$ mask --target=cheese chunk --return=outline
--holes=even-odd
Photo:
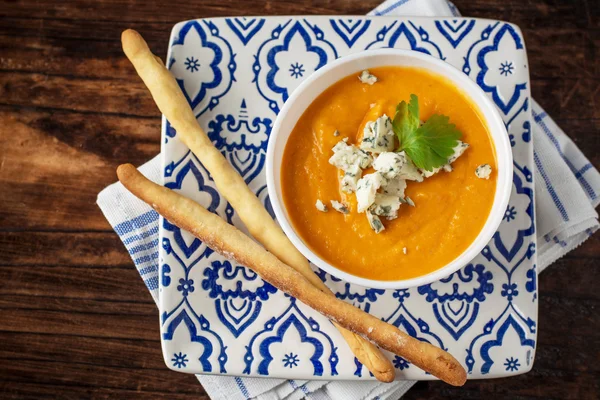
[[[352,193],[356,191],[357,187],[357,181],[361,178],[362,174],[362,170],[357,164],[353,165],[345,171],[344,175],[341,180],[341,191],[348,193]]]
[[[342,203],[339,202],[335,200],[331,200],[331,204],[334,210],[335,210],[343,214],[348,214],[349,212],[348,208]]]
[[[376,153],[388,152],[393,151],[395,144],[395,134],[394,134],[391,121],[387,115],[383,115],[376,120],[368,122],[365,126],[363,133],[363,138],[359,148],[369,152]]]
[[[369,224],[371,227],[377,234],[384,230],[385,228],[379,217],[375,215],[368,210],[367,209],[366,214]]]
[[[373,168],[377,171],[381,173],[384,177],[388,179],[392,179],[398,176],[401,172],[402,168],[406,162],[406,157],[402,156],[397,153],[391,152],[384,152],[380,153],[373,163]]]
[[[381,217],[386,217],[389,221],[398,217],[398,211],[400,207],[401,203],[399,197],[397,196],[379,193],[377,193],[373,204],[369,209],[372,213]]]
[[[350,170],[353,166],[357,165],[361,168],[368,168],[372,162],[372,158],[369,154],[353,145],[348,145],[344,139],[336,144],[333,148],[334,155],[329,159],[329,163],[344,171]]]
[[[382,185],[382,193],[402,198],[406,197],[405,196],[405,190],[407,186],[406,181],[397,177],[397,178],[386,180]]]
[[[370,73],[368,70],[363,70],[359,76],[359,80],[363,83],[367,84],[372,85],[378,81],[378,78]]]
[[[404,159],[404,163],[401,168],[398,177],[405,180],[410,180],[420,182],[424,181],[422,175],[404,151],[397,153],[400,157]]]
[[[470,145],[466,143],[459,140],[457,146],[454,147],[454,153],[448,160],[448,164],[452,164],[455,160],[463,154],[469,146]]]
[[[328,210],[326,205],[319,199],[317,199],[315,206],[317,209],[318,210],[322,212],[327,212]]]
[[[475,173],[477,177],[481,179],[485,179],[489,180],[489,178],[492,172],[492,167],[488,164],[483,164],[479,166],[476,169]]]
[[[376,172],[374,173],[366,175],[359,180],[357,184],[356,195],[358,205],[357,208],[358,212],[364,212],[372,205],[375,200],[376,195],[378,190],[381,186],[384,181],[384,179],[380,173]]]

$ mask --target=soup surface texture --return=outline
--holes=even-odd
[[[421,276],[441,268],[461,254],[474,240],[484,225],[492,206],[496,188],[496,157],[488,130],[476,106],[460,91],[444,78],[421,69],[394,67],[382,67],[369,70],[379,81],[372,85],[361,83],[356,75],[349,76],[332,85],[311,104],[298,121],[286,145],[282,164],[281,179],[284,204],[297,233],[313,251],[330,264],[353,275],[376,280],[399,280]],[[442,171],[422,182],[407,181],[406,194],[415,202],[415,208],[404,203],[400,208],[397,219],[389,221],[382,219],[386,229],[378,235],[372,230],[364,213],[358,213],[355,195],[341,192],[338,169],[328,162],[335,144],[347,136],[349,144],[359,144],[364,126],[384,113],[393,119],[396,106],[402,100],[408,101],[411,93],[418,96],[422,121],[437,113],[447,115],[463,134],[461,140],[471,145],[461,157],[452,164],[453,172]],[[493,171],[489,179],[479,179],[475,174],[476,167],[482,164],[489,164]],[[350,213],[345,215],[332,210],[330,200],[340,201],[349,206]],[[320,212],[314,206],[318,198],[329,207],[329,212]],[[337,129],[339,136],[333,135]]]

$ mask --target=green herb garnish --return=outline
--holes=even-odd
[[[392,122],[393,128],[400,141],[400,147],[397,151],[405,151],[416,167],[428,171],[438,168],[448,163],[448,159],[452,156],[462,134],[454,124],[449,123],[449,117],[436,114],[430,117],[424,124],[420,125],[418,97],[411,93],[409,104],[404,101],[398,104],[394,118]]]

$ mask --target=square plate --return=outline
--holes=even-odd
[[[475,80],[497,105],[509,131],[514,157],[513,191],[503,222],[490,243],[472,263],[442,281],[407,290],[379,290],[353,286],[317,270],[320,277],[341,298],[397,326],[416,337],[448,350],[467,368],[470,378],[488,378],[520,374],[531,370],[535,352],[537,316],[536,257],[529,78],[527,59],[521,32],[516,26],[498,21],[469,18],[290,17],[217,18],[182,22],[173,27],[167,61],[205,131],[271,212],[264,174],[266,145],[273,122],[284,101],[306,76],[326,63],[353,52],[384,47],[412,49],[446,60]],[[170,368],[184,372],[304,379],[374,379],[353,356],[338,332],[327,319],[261,280],[251,271],[219,256],[189,234],[161,219],[160,289],[161,338],[165,361]],[[163,118],[162,159],[165,185],[196,201],[245,231],[235,211],[218,193],[211,178],[193,154],[179,141],[173,128]],[[391,355],[399,379],[434,379],[399,357]]]

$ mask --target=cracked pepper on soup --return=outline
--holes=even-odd
[[[351,274],[372,280],[401,280],[421,276],[437,270],[457,258],[475,239],[483,227],[491,210],[496,188],[496,160],[494,148],[487,128],[476,106],[448,80],[422,69],[397,67],[379,67],[343,78],[323,92],[308,108],[298,121],[285,146],[281,174],[283,200],[295,230],[307,245],[324,260],[339,269]]]

